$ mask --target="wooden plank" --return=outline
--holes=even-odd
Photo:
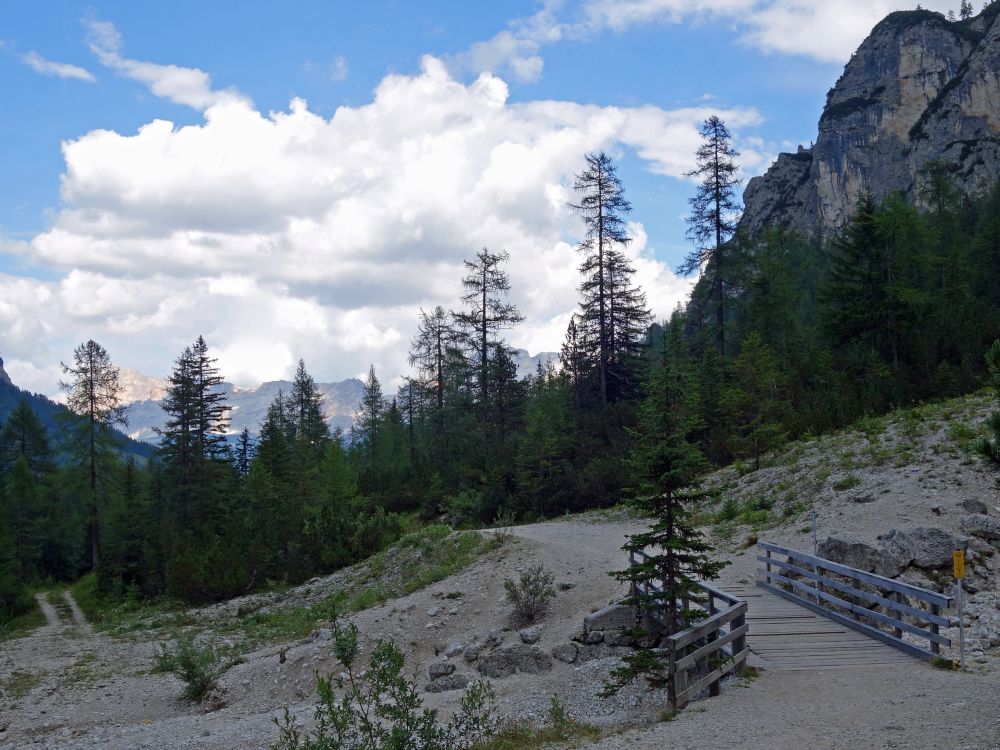
[[[925,589],[837,563],[790,548],[783,547],[765,542],[758,542],[757,546],[765,551],[776,552],[848,577],[855,577],[881,589],[899,592],[905,595],[947,608],[951,606],[953,598]],[[773,558],[768,562],[774,563]]]
[[[706,636],[711,632],[727,624],[740,615],[745,614],[747,606],[745,602],[741,603],[716,614],[681,632],[668,637],[678,650]]]
[[[850,612],[855,616],[865,617],[890,626],[896,629],[900,629],[922,638],[951,647],[951,640],[942,636],[895,618],[846,601],[832,594],[818,590],[801,582],[773,572],[769,574],[762,570],[758,573],[772,579],[776,579],[797,589],[806,591],[835,606]]]
[[[749,654],[749,649],[745,649],[730,662],[719,667],[689,686],[682,692],[678,693],[678,703],[682,704],[686,703],[711,684],[727,674],[737,669],[739,665],[745,661]]]
[[[873,603],[879,604],[896,611],[914,616],[947,628],[951,624],[949,619],[918,608],[913,607],[905,603],[856,588],[821,575],[799,566],[758,555],[757,560],[763,562],[768,562],[773,566],[794,572],[821,584],[850,595],[859,597]],[[896,596],[906,596],[900,592],[896,592]]]
[[[787,591],[763,582],[758,582],[758,585],[774,594],[812,610],[865,634],[882,641],[887,644],[919,658],[929,660],[934,657],[933,653],[896,638],[878,629],[819,606]]]
[[[699,648],[695,651],[677,660],[676,665],[676,669],[684,669],[689,668],[699,660],[710,654],[720,650],[725,646],[737,638],[747,633],[748,629],[747,625],[742,626]]]

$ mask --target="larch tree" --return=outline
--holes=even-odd
[[[89,340],[75,349],[72,365],[61,364],[65,379],[58,384],[66,394],[66,406],[78,418],[73,420],[73,449],[78,462],[86,470],[88,494],[87,501],[90,564],[94,570],[100,565],[100,507],[110,466],[113,462],[114,427],[127,425],[127,410],[120,400],[119,370],[114,366],[106,350],[95,341]]]
[[[696,193],[690,200],[691,213],[688,219],[688,236],[696,245],[678,269],[683,276],[701,272],[709,276],[715,314],[715,337],[716,351],[725,357],[726,288],[727,260],[727,245],[734,235],[739,209],[736,191],[741,182],[738,176],[737,152],[731,144],[731,134],[723,121],[715,114],[706,120],[701,129],[702,142],[696,153],[696,168],[687,174],[700,180]]]
[[[591,339],[593,364],[598,373],[600,401],[605,408],[610,400],[611,387],[609,374],[614,344],[614,336],[611,298],[613,290],[609,281],[612,254],[630,241],[625,218],[631,210],[631,204],[627,201],[613,161],[605,152],[585,155],[586,168],[575,177],[574,188],[580,196],[578,202],[569,204],[582,218],[585,228],[585,236],[576,248],[585,257],[579,269],[584,278],[580,288],[582,296],[581,305],[583,323],[593,332]]]
[[[524,319],[515,305],[508,300],[511,285],[509,277],[503,266],[509,259],[509,254],[505,250],[495,254],[484,247],[470,260],[463,261],[468,274],[461,280],[465,292],[461,298],[466,308],[454,316],[473,355],[472,360],[476,370],[480,412],[484,416],[488,413],[490,386],[489,382],[491,353],[501,345],[500,332],[514,326]]]

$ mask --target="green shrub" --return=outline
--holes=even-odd
[[[210,642],[198,643],[194,635],[189,633],[182,633],[177,636],[173,649],[162,642],[154,658],[153,673],[174,673],[185,682],[183,697],[191,702],[200,702],[213,690],[219,677],[236,662],[227,651]]]
[[[380,640],[375,644],[368,661],[367,669],[359,670],[356,663],[359,657],[358,630],[352,623],[344,629],[335,618],[332,624],[335,656],[344,670],[341,676],[318,676],[314,729],[307,734],[286,708],[282,719],[274,719],[280,734],[274,750],[402,750],[412,748],[426,750],[464,750],[490,741],[501,729],[494,710],[495,696],[489,681],[481,680],[470,685],[463,696],[459,709],[447,724],[440,723],[436,711],[426,708],[414,682],[404,677],[405,660],[400,650],[390,641]]]
[[[853,488],[859,486],[861,482],[860,478],[852,474],[853,475],[848,475],[836,481],[832,484],[832,488],[836,491],[845,491]]]
[[[556,595],[554,584],[554,576],[541,565],[537,565],[529,568],[521,573],[518,582],[507,578],[504,583],[508,599],[513,606],[512,620],[518,624],[526,625],[538,621],[546,612],[551,601]]]
[[[739,507],[737,501],[732,497],[727,497],[716,515],[716,523],[735,520],[739,514]]]

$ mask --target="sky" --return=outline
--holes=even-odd
[[[812,143],[824,98],[852,53],[880,17],[917,4],[868,0],[514,0],[502,3],[299,0],[292,2],[93,2],[8,0],[0,13],[0,319],[0,353],[15,384],[56,397],[60,367],[90,337],[105,346],[117,365],[164,377],[183,348],[203,334],[227,379],[243,386],[291,376],[299,357],[323,383],[361,375],[373,364],[384,382],[394,383],[407,371],[407,353],[420,309],[457,306],[463,261],[482,247],[509,251],[513,299],[527,320],[509,335],[510,344],[533,352],[557,350],[577,301],[580,221],[567,206],[585,154],[603,149],[615,158],[632,208],[629,251],[654,314],[661,319],[685,299],[692,282],[673,273],[689,249],[685,223],[699,123],[716,113],[731,127],[745,180],[764,171],[777,153]],[[924,0],[923,7],[945,12],[953,3]]]

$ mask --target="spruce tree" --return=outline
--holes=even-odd
[[[688,504],[701,497],[697,485],[698,477],[709,465],[692,441],[698,428],[697,397],[679,325],[672,325],[662,340],[658,361],[646,384],[646,396],[640,408],[638,425],[633,432],[633,449],[629,460],[638,482],[632,491],[634,505],[643,516],[653,519],[649,529],[631,536],[623,548],[628,553],[643,553],[648,556],[612,575],[634,586],[643,585],[646,593],[637,596],[635,603],[639,609],[655,609],[662,613],[667,634],[672,634],[688,626],[698,612],[689,606],[704,599],[698,581],[714,579],[725,564],[710,559],[711,548],[694,525]],[[658,687],[669,683],[664,651],[641,649],[625,658],[623,667],[613,670],[606,692],[612,692],[641,675]]]
[[[706,120],[701,129],[702,143],[696,153],[696,167],[687,176],[698,178],[699,184],[695,196],[690,199],[691,213],[688,219],[688,235],[696,246],[677,270],[683,275],[703,272],[709,276],[715,312],[715,347],[720,356],[726,357],[725,334],[728,263],[730,251],[727,247],[735,231],[739,208],[739,203],[736,191],[741,182],[738,176],[737,152],[731,144],[731,134],[723,121],[714,115]]]
[[[473,352],[472,363],[476,369],[480,415],[484,422],[489,409],[490,375],[490,353],[496,351],[501,342],[499,338],[501,330],[513,327],[524,319],[516,306],[507,300],[511,287],[509,277],[503,266],[509,259],[509,255],[505,250],[495,254],[484,247],[470,260],[463,261],[467,272],[461,283],[465,292],[461,298],[466,308],[454,316],[469,348]]]
[[[113,366],[107,351],[95,341],[89,340],[75,349],[72,365],[60,364],[67,380],[60,381],[59,386],[66,394],[66,406],[77,418],[71,421],[72,449],[78,465],[86,472],[89,553],[91,569],[97,569],[100,559],[100,506],[107,493],[106,481],[110,476],[115,459],[112,449],[115,442],[113,428],[127,424],[127,410],[120,401],[119,369]]]
[[[569,204],[582,217],[586,231],[584,238],[576,248],[585,256],[579,271],[585,276],[580,289],[582,296],[582,317],[591,334],[592,364],[598,374],[600,401],[605,408],[610,400],[609,370],[613,341],[608,282],[609,254],[618,246],[626,244],[632,239],[627,235],[626,218],[632,207],[626,199],[612,159],[603,152],[585,155],[586,168],[575,177],[574,188],[580,195],[579,203]]]
[[[992,344],[985,357],[988,369],[988,382],[996,397],[998,410],[989,416],[986,423],[988,429],[992,436],[983,438],[978,444],[978,449],[981,455],[996,468],[1000,470],[1000,338]],[[996,481],[1000,487],[1000,478]]]
[[[786,437],[782,419],[788,415],[788,404],[784,397],[784,382],[777,359],[758,333],[754,332],[743,342],[740,354],[733,364],[730,381],[722,392],[721,407],[733,432],[733,441],[736,455],[752,457],[755,471],[760,469],[760,459],[762,454],[777,447]]]
[[[291,424],[297,439],[315,452],[317,460],[324,452],[326,442],[329,438],[329,429],[322,412],[322,396],[312,376],[307,372],[304,361],[300,358],[289,399]]]
[[[375,373],[374,365],[372,365],[364,385],[363,395],[359,410],[356,416],[356,426],[355,430],[366,456],[369,470],[374,470],[376,465],[378,436],[381,428],[386,407],[385,401],[382,394],[381,385]]]
[[[50,445],[45,427],[28,404],[27,400],[22,398],[10,414],[0,430],[0,475],[10,471],[16,459],[20,456],[24,457],[32,473],[39,479],[51,473],[54,469],[54,455]]]
[[[445,427],[444,420],[444,406],[446,386],[445,369],[449,350],[453,347],[456,337],[454,325],[442,306],[437,306],[430,314],[421,309],[417,333],[411,343],[409,364],[417,366],[420,380],[433,394],[433,404],[435,435],[440,450]]]

